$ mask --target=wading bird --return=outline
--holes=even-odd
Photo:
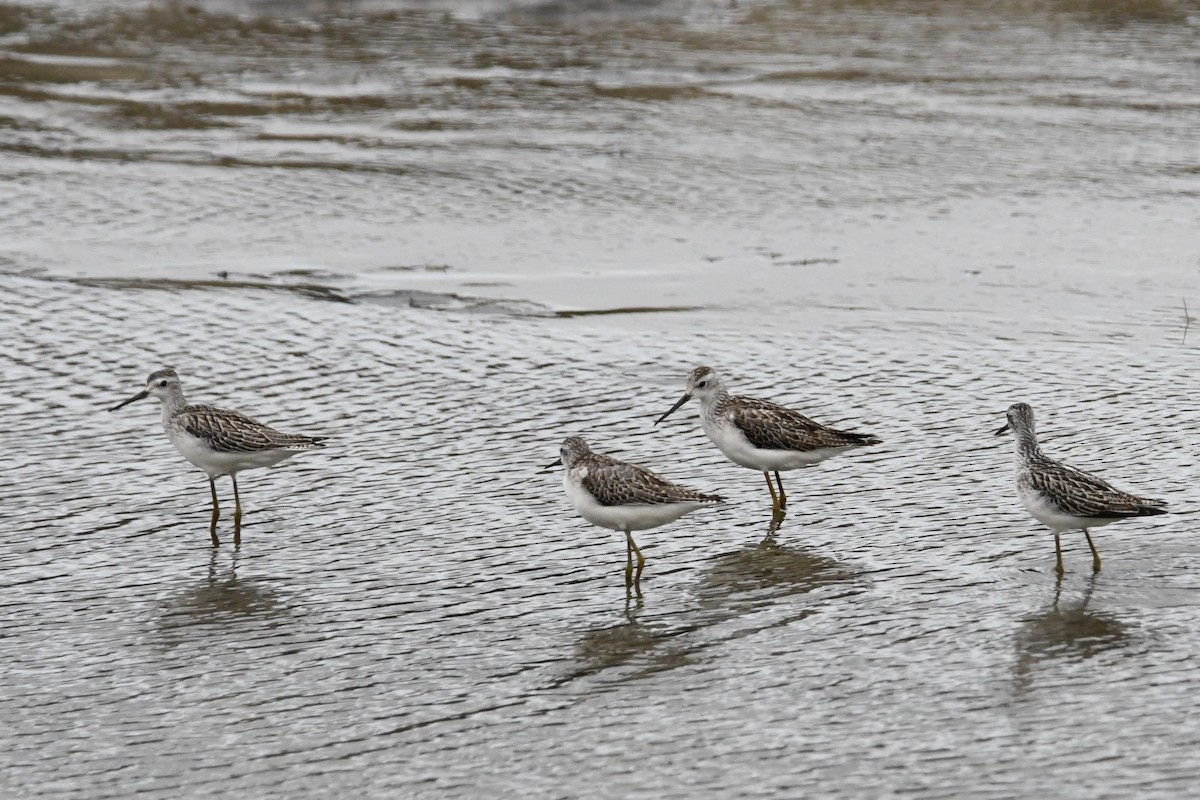
[[[594,452],[581,437],[569,437],[562,442],[559,459],[546,468],[561,465],[565,466],[564,487],[568,497],[579,514],[590,523],[606,528],[625,532],[627,544],[626,587],[637,586],[640,595],[640,578],[646,562],[632,536],[632,531],[654,528],[673,521],[697,509],[722,502],[722,498],[716,495],[697,492],[675,484],[642,467]],[[637,559],[636,575],[633,564],[634,553]]]
[[[881,440],[871,435],[842,431],[824,426],[795,411],[765,400],[729,394],[719,375],[711,367],[701,366],[689,373],[685,395],[656,421],[655,426],[693,397],[700,399],[700,418],[704,432],[730,460],[737,464],[763,473],[772,497],[773,516],[781,516],[786,506],[786,498],[779,472],[811,466],[848,450],[864,446],[879,444]],[[770,472],[774,472],[778,495],[771,479]]]
[[[187,405],[178,374],[171,367],[153,372],[148,378],[145,389],[109,410],[111,412],[152,395],[162,403],[162,423],[169,439],[185,458],[208,475],[213,503],[210,530],[213,546],[220,545],[216,530],[219,508],[214,478],[227,474],[232,480],[235,499],[235,545],[240,544],[240,528],[242,513],[236,478],[237,473],[244,470],[271,466],[301,451],[322,447],[323,438],[279,432],[240,413],[205,405]]]
[[[1040,451],[1035,430],[1033,409],[1026,403],[1015,403],[1007,411],[1007,423],[994,434],[998,436],[1011,429],[1016,438],[1016,483],[1018,496],[1029,514],[1054,532],[1056,548],[1056,571],[1060,576],[1064,571],[1060,539],[1060,532],[1077,528],[1083,531],[1093,556],[1093,572],[1100,572],[1101,561],[1088,530],[1123,518],[1167,514],[1165,501],[1144,498],[1116,489],[1102,479],[1049,458]]]

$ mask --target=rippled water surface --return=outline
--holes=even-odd
[[[1196,374],[1200,201],[1198,13],[1193,3],[1072,3],[512,3],[0,4],[0,476],[0,720],[0,787],[5,797],[1168,797],[1188,796],[1200,771],[1197,727]],[[693,404],[653,427],[698,363],[718,367],[734,390],[784,401],[823,422],[879,434],[885,443],[785,476],[790,514],[773,536],[762,475],[729,464],[701,433]],[[168,444],[152,400],[107,413],[164,364],[177,367],[192,400],[239,409],[286,430],[330,437],[329,447],[242,477],[243,544],[209,546],[207,481]],[[1010,439],[991,436],[1014,400],[1033,404],[1048,453],[1171,504],[1172,513],[1097,530],[1104,571],[1093,576],[1083,536],[1064,534],[1066,577],[1055,579],[1053,539],[1017,505]],[[625,596],[623,537],[577,518],[548,464],[568,434],[728,501],[638,537],[648,559],[641,600]]]

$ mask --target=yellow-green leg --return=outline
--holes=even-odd
[[[236,476],[231,474],[231,479],[233,486],[235,498],[234,529],[234,543],[235,547],[240,547],[240,529],[242,517],[242,509],[240,505],[240,499],[236,480]]]
[[[1056,571],[1060,576],[1064,574],[1064,569],[1061,549],[1060,536],[1059,531],[1054,531],[1056,547],[1056,555],[1057,559],[1056,564]]]
[[[1095,547],[1089,532],[1087,529],[1083,529],[1087,541],[1093,555],[1093,572],[1097,573],[1101,571],[1101,560]]]
[[[632,587],[633,575],[633,560],[632,539],[629,531],[625,531],[627,538],[627,561],[625,570],[626,584],[627,590]]]
[[[774,486],[769,472],[762,472],[765,478],[772,498],[772,507],[773,515],[778,515],[782,510],[779,499]]]
[[[775,479],[778,485],[779,502],[778,504],[780,511],[786,509],[786,495],[783,488],[779,471],[775,471]]]
[[[218,547],[220,543],[216,533],[216,527],[219,516],[219,505],[214,480],[211,476],[209,479],[212,498],[212,513],[210,525],[210,534],[213,547]]]
[[[640,579],[644,570],[645,560],[643,555],[633,538],[630,531],[626,529],[627,545],[627,567],[626,571],[627,583],[627,589],[632,584],[639,597],[641,595],[640,584]],[[632,568],[632,564],[628,559],[628,553],[636,554],[637,560],[637,567],[630,581],[630,572]]]

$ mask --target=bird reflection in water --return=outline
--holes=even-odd
[[[160,630],[167,634],[199,626],[219,626],[250,619],[271,618],[287,612],[289,607],[281,600],[277,591],[262,580],[240,579],[237,574],[239,556],[236,550],[227,565],[218,564],[219,551],[212,550],[205,578],[173,594],[163,602],[159,624]]]
[[[767,530],[766,536],[762,542],[772,541],[775,534],[780,528],[786,517],[786,509],[778,508],[772,511],[772,517]]]
[[[736,613],[739,605],[752,604],[765,597],[773,598],[806,593],[823,586],[842,583],[855,584],[861,576],[861,571],[807,548],[781,544],[774,538],[785,517],[785,513],[773,513],[764,538],[759,542],[717,557],[707,571],[698,593],[707,604],[717,600]]]
[[[645,609],[643,597],[627,597],[620,622],[591,628],[582,635],[575,647],[573,667],[551,684],[556,687],[583,678],[630,665],[637,665],[633,672],[625,672],[614,675],[614,679],[631,679],[672,666],[670,656],[665,663],[660,656],[667,651],[662,647],[680,634],[680,630],[666,622],[648,623],[638,618]]]
[[[762,541],[715,558],[693,592],[693,599],[677,613],[655,614],[648,620],[641,618],[646,610],[640,597],[633,603],[627,598],[621,622],[592,629],[583,634],[575,649],[575,666],[559,683],[623,667],[627,669],[613,673],[613,680],[630,680],[700,661],[704,651],[762,625],[769,627],[803,619],[816,611],[810,602],[797,602],[793,613],[781,619],[774,615],[762,622],[750,615],[784,598],[808,593],[825,586],[844,584],[848,594],[861,592],[861,572],[837,561],[804,548],[780,545],[772,536],[774,526]],[[728,628],[727,635],[712,634],[720,625]]]
[[[1093,573],[1089,578],[1081,600],[1067,603],[1062,600],[1063,576],[1057,578],[1052,601],[1048,608],[1024,620],[1016,640],[1018,654],[1014,669],[1014,680],[1018,689],[1028,689],[1034,669],[1040,662],[1059,659],[1085,660],[1104,652],[1125,647],[1131,639],[1131,628],[1108,612],[1088,610],[1099,576]]]
[[[639,616],[644,610],[644,601],[639,598],[635,600],[627,599],[621,621],[617,623],[594,628],[585,632],[577,644],[575,654],[580,666],[573,677],[599,672],[626,664],[653,650],[670,635],[668,628],[662,625],[649,625],[640,620]]]

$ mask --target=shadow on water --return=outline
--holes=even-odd
[[[162,603],[158,627],[168,645],[173,646],[182,643],[189,631],[198,627],[213,626],[219,628],[231,624],[250,620],[269,621],[288,613],[290,608],[280,597],[277,591],[261,580],[239,578],[237,574],[239,555],[235,550],[227,566],[220,564],[221,551],[214,549],[210,556],[207,572],[203,580],[189,583],[186,587],[166,598]]]
[[[711,641],[697,641],[696,636],[701,630],[720,621],[712,616],[685,611],[677,617],[648,622],[639,618],[646,610],[643,598],[626,601],[622,622],[594,628],[585,632],[576,645],[573,664],[553,685],[561,686],[582,678],[603,674],[607,682],[618,683],[634,680],[696,662],[696,654],[715,643]]]
[[[830,584],[855,582],[862,575],[859,571],[806,548],[779,543],[773,536],[779,525],[779,518],[774,518],[766,537],[757,543],[718,557],[706,572],[697,592],[702,604],[717,605],[732,601],[735,607],[752,607],[762,602],[811,591]]]
[[[649,653],[670,638],[671,633],[665,626],[647,625],[638,618],[644,610],[644,598],[633,599],[627,598],[621,622],[591,629],[582,636],[576,647],[575,658],[583,666],[570,676],[578,677],[625,665],[640,656]]]
[[[1052,601],[1046,609],[1025,619],[1016,638],[1017,659],[1013,668],[1014,684],[1019,691],[1030,688],[1035,670],[1042,662],[1062,660],[1082,661],[1107,651],[1126,647],[1131,640],[1131,628],[1107,612],[1088,610],[1099,575],[1093,574],[1088,578],[1086,588],[1080,600],[1066,603],[1062,600],[1063,580],[1061,576],[1057,579]]]
[[[751,619],[751,615],[778,605],[787,598],[807,594],[822,587],[843,583],[851,594],[860,592],[861,571],[807,549],[778,543],[772,537],[779,524],[774,520],[765,539],[714,558],[693,591],[694,601],[678,613],[642,619],[648,613],[643,598],[627,599],[620,622],[591,629],[583,634],[575,648],[574,666],[554,684],[562,685],[583,677],[605,673],[608,680],[621,683],[700,661],[701,653],[726,641],[802,620],[817,611],[813,604],[792,603],[784,607],[784,613]]]

